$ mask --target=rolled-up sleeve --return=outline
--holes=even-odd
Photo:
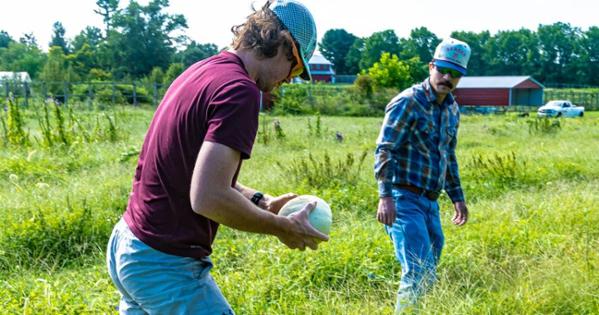
[[[410,121],[411,111],[410,109],[411,99],[406,97],[398,97],[387,106],[384,120],[377,141],[377,145],[375,153],[374,173],[378,184],[379,194],[380,197],[389,197],[393,186],[395,171],[397,167],[396,150],[399,145],[407,140],[410,128]]]

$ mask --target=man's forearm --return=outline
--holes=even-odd
[[[231,189],[214,193],[209,196],[205,196],[203,211],[200,211],[202,215],[216,222],[242,231],[265,234],[280,235],[285,229],[281,221],[277,216],[265,211],[261,211],[252,203],[249,200],[239,189],[243,189],[247,193],[255,190],[242,186],[238,188],[236,184],[235,189]]]
[[[234,187],[234,188],[246,198],[250,201],[254,195],[258,190],[245,186],[241,183],[237,182]],[[263,209],[266,209],[267,204],[266,202],[271,196],[267,194],[263,193],[264,197],[260,200],[258,206]]]

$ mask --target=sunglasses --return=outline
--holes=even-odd
[[[450,74],[452,78],[460,78],[464,75],[462,73],[454,69],[449,68],[445,67],[442,67],[435,65],[435,67],[437,70],[439,72],[444,75],[449,74]]]
[[[304,68],[303,63],[298,51],[295,41],[292,40],[291,43],[292,49],[292,53],[295,59],[295,61],[293,64],[287,79],[289,81],[293,78],[298,76],[303,73]]]

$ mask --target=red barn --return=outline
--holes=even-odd
[[[315,53],[308,62],[313,81],[320,82],[335,83],[335,73],[333,69],[333,64],[323,56]]]
[[[538,106],[543,104],[543,92],[544,86],[529,76],[491,76],[469,77],[467,76],[462,78],[453,94],[460,105],[483,106],[502,106],[519,105]]]

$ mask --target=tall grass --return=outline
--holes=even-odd
[[[8,109],[6,115],[0,115],[1,135],[4,146],[11,145],[17,147],[30,147],[49,148],[57,146],[69,147],[75,143],[114,142],[129,135],[117,123],[117,111],[74,111],[72,107],[65,107],[61,104],[53,101],[46,101],[34,104],[27,111],[16,103],[8,99]]]
[[[599,156],[599,116],[591,112],[582,119],[569,120],[555,133],[529,133],[527,119],[504,116],[463,116],[457,150],[463,184],[471,214],[470,223],[460,228],[449,223],[454,211],[446,195],[440,199],[446,244],[439,268],[440,282],[416,305],[421,314],[599,314],[599,256],[596,249],[599,245]],[[115,313],[119,296],[105,271],[104,250],[112,227],[125,209],[138,152],[154,110],[145,108],[95,110],[86,108],[60,109],[68,147],[61,139],[54,104],[48,104],[46,113],[41,106],[18,107],[24,133],[33,141],[26,145],[5,144],[0,152],[0,239],[0,313],[49,314]],[[318,251],[290,251],[273,237],[243,233],[222,226],[214,244],[213,274],[222,291],[238,314],[391,314],[402,270],[394,259],[392,244],[375,217],[378,198],[372,172],[374,143],[383,118],[343,118],[320,116],[320,135],[316,134],[316,117],[261,117],[270,136],[266,144],[258,138],[250,161],[245,161],[239,177],[242,183],[274,195],[289,192],[316,194],[328,201],[334,211],[330,242],[320,244]],[[336,141],[336,132],[343,134],[343,142]],[[7,127],[8,110],[2,114]],[[46,124],[48,137],[39,125]],[[85,128],[88,139],[80,132]]]

